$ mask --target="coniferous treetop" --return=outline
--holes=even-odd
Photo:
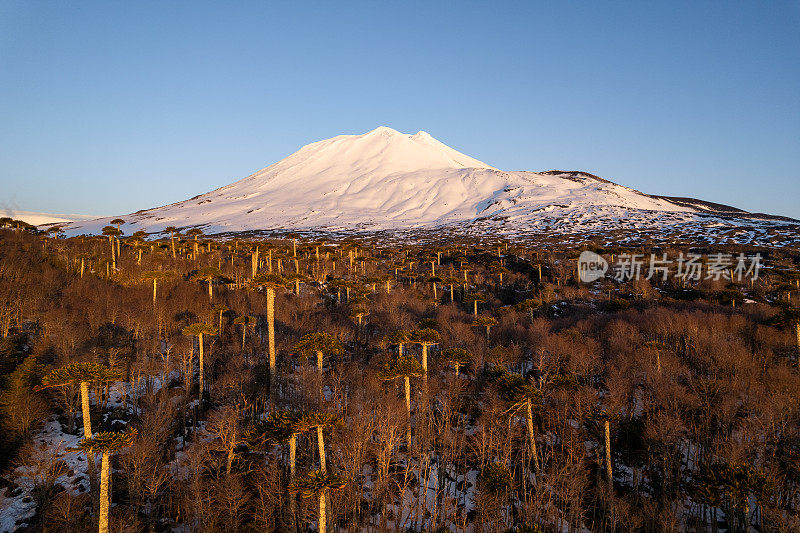
[[[478,477],[478,484],[479,490],[486,492],[493,493],[503,492],[511,486],[512,480],[511,474],[503,464],[499,463],[490,463],[485,466]]]
[[[386,336],[386,342],[391,345],[395,345],[404,344],[410,342],[410,333],[405,330],[396,330]]]
[[[497,320],[493,317],[487,316],[482,316],[473,321],[472,326],[478,327],[479,326],[493,326],[497,324]]]
[[[308,428],[302,424],[305,413],[301,411],[294,411],[285,410],[281,411],[272,411],[265,420],[261,421],[255,425],[246,433],[245,437],[250,444],[260,443],[266,440],[270,440],[284,444],[287,443],[292,436],[301,433]]]
[[[342,423],[341,417],[332,413],[315,411],[313,412],[307,412],[302,415],[299,422],[304,426],[309,429],[320,427],[333,427]]]
[[[222,277],[222,273],[217,267],[213,267],[207,266],[199,269],[191,275],[191,278],[197,280],[202,280],[206,281],[212,279]]]
[[[451,347],[444,350],[441,355],[444,360],[448,362],[461,365],[466,364],[471,362],[473,357],[470,352],[462,348]]]
[[[541,398],[541,393],[526,379],[523,376],[504,371],[497,381],[502,398],[506,401],[512,404],[516,404],[529,400],[538,403]]]
[[[118,236],[122,235],[122,231],[117,228],[118,227],[112,226],[106,226],[102,228],[102,234],[108,236]]]
[[[99,432],[90,437],[82,439],[76,448],[83,451],[101,452],[104,453],[112,453],[131,445],[138,432],[134,429],[126,432]]]
[[[122,376],[121,373],[102,364],[93,362],[81,362],[79,363],[72,363],[60,368],[52,370],[49,374],[45,375],[42,380],[42,388],[51,387],[62,386],[70,384],[77,384],[83,382],[102,382],[119,380]]]
[[[266,288],[271,289],[284,288],[288,282],[283,276],[275,273],[264,273],[260,274],[257,274],[250,282],[252,288]]]
[[[329,472],[324,472],[317,470],[310,473],[290,485],[291,492],[299,493],[304,497],[309,497],[317,495],[321,492],[327,490],[337,490],[343,488],[347,483],[346,479]]]
[[[199,336],[200,334],[207,335],[217,335],[217,330],[214,326],[204,323],[198,323],[200,322],[189,325],[183,328],[182,333],[187,336]]]
[[[441,340],[441,335],[435,330],[431,328],[425,328],[412,331],[410,335],[410,342],[423,345],[431,345],[438,344]]]
[[[248,315],[243,315],[234,319],[234,324],[243,324],[247,326],[254,326],[256,323],[256,318],[252,316]]]
[[[403,354],[403,355],[388,363],[383,367],[379,373],[380,379],[387,380],[391,380],[403,377],[410,377],[422,375],[424,371],[420,362],[414,356]]]
[[[295,352],[307,355],[318,352],[322,352],[327,355],[338,355],[344,352],[344,348],[341,342],[335,337],[329,334],[322,332],[315,332],[304,335],[294,347]]]

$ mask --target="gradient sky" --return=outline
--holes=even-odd
[[[800,217],[800,2],[398,2],[240,2],[158,1],[48,2],[0,0],[0,207],[58,213],[121,214],[185,199],[241,178],[288,155],[305,144],[344,133],[363,133],[383,124],[410,134],[422,129],[456,149],[499,168],[510,170],[584,170],[649,193],[698,197],[751,210]]]

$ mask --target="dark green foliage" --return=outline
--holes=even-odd
[[[321,352],[326,355],[339,355],[343,353],[344,348],[341,342],[335,337],[323,332],[315,332],[304,335],[294,347],[294,352],[306,355],[312,355],[317,352]]]
[[[418,376],[423,374],[423,369],[421,364],[415,357],[404,353],[403,355],[390,362],[386,363],[379,373],[380,379],[387,380],[391,380],[403,377],[409,377]]]
[[[497,493],[504,492],[510,488],[512,481],[511,475],[507,468],[502,463],[490,463],[481,471],[478,480],[478,487],[482,492]]]
[[[42,379],[42,387],[55,387],[70,384],[78,384],[82,382],[105,382],[117,380],[122,377],[121,373],[102,364],[91,362],[86,362],[82,363],[72,363],[63,367],[53,370]]]
[[[310,473],[289,486],[291,491],[299,493],[305,498],[318,495],[320,492],[328,490],[337,490],[345,487],[348,484],[346,480],[330,472],[324,472],[317,470]]]
[[[105,453],[113,453],[131,445],[137,434],[137,430],[131,430],[126,432],[99,432],[90,437],[82,439],[78,445],[77,449],[84,451],[91,451]]]

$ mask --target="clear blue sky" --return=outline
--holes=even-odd
[[[239,2],[159,1],[47,2],[0,0],[0,207],[63,213],[120,214],[181,200],[239,179],[290,154],[302,145],[343,133],[362,133],[384,124],[410,134],[422,129],[462,152],[505,170],[582,169],[649,193],[700,197],[752,210],[800,217],[800,2],[380,2]]]

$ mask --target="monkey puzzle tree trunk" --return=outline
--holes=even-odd
[[[318,387],[319,389],[319,393],[320,405],[324,399],[323,390],[323,352],[318,350],[316,352],[317,362],[317,366],[319,383]]]
[[[611,457],[610,427],[609,421],[605,419],[604,426],[605,452],[606,474],[609,488],[613,488],[613,477]]]
[[[103,452],[101,466],[100,508],[99,519],[99,533],[108,533],[109,529],[109,514],[110,500],[109,489],[111,473],[110,464],[110,452]]]
[[[84,258],[81,258],[80,277],[83,278],[84,276],[85,265],[85,261]]]
[[[316,429],[317,433],[318,448],[320,461],[320,469],[324,474],[326,471],[326,456],[325,452],[324,443],[323,427],[318,425]]]
[[[234,459],[235,453],[235,445],[233,446],[229,446],[227,451],[226,472],[226,476],[230,476],[232,468],[232,464]],[[235,444],[237,434],[236,430],[234,430],[233,441]]]
[[[247,327],[246,324],[242,324],[242,353],[244,353],[246,337],[246,331]]]
[[[113,238],[111,240],[111,247],[112,271],[116,271],[116,249],[115,244]]]
[[[213,279],[210,278],[208,281],[208,288],[209,302],[213,302]]]
[[[407,438],[406,438],[409,451],[411,450],[411,393],[410,378],[407,374],[405,377],[404,375],[405,398],[408,418],[407,433]]]
[[[177,258],[176,257],[176,251],[175,242],[174,233],[171,233],[171,248],[173,259]]]
[[[533,461],[534,467],[534,471],[538,472],[539,467],[538,454],[534,431],[532,411],[532,403],[529,397],[526,401],[526,422]],[[459,373],[457,369],[455,373]]]
[[[155,308],[157,301],[157,278],[153,278],[153,305]]]
[[[80,384],[84,438],[90,438],[92,435],[89,394],[89,382],[83,381]],[[97,482],[96,475],[94,453],[91,451],[87,451],[87,460],[89,472],[90,483],[90,487],[92,494],[96,494]]]
[[[203,333],[198,334],[199,354],[199,390],[198,397],[200,405],[200,409],[204,408],[203,407],[204,379],[204,356],[203,337]]]
[[[472,303],[474,303],[474,316],[477,317],[478,315],[478,301],[476,300]]]
[[[799,321],[795,324],[796,336],[796,342],[798,354],[798,367],[800,367],[800,321]]]
[[[292,434],[289,438],[289,443],[288,441],[289,449],[289,453],[290,483],[294,481],[295,476],[296,454],[296,435]]]
[[[274,310],[275,290],[272,288],[267,288],[267,310],[266,308],[268,327],[268,338],[270,379],[270,397],[274,400],[275,395],[276,377],[276,359],[275,340],[274,317]]]
[[[325,492],[323,489],[319,494],[319,533],[326,533],[326,501]]]
[[[84,437],[87,438],[92,436],[89,396],[88,391],[89,383],[83,380],[80,384],[82,407],[84,433]]]

